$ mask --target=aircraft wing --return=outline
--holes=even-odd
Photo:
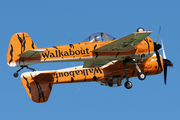
[[[94,50],[92,51],[95,52],[125,52],[129,51],[134,50],[136,45],[138,44],[145,38],[153,32],[151,31],[143,31],[141,32],[136,32],[122,38],[116,40],[106,45],[101,47]]]
[[[40,53],[46,50],[44,49],[38,49],[36,50],[30,50],[26,51],[23,53],[19,54],[20,57],[27,58],[31,58],[40,57]]]
[[[84,61],[83,69],[84,68],[95,68],[100,67],[104,65],[105,65],[111,61],[113,60],[97,60],[95,61]]]

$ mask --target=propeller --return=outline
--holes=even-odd
[[[161,69],[162,72],[163,69],[164,67],[164,83],[166,86],[167,76],[167,68],[168,66],[173,67],[173,64],[170,60],[166,59],[165,51],[164,48],[163,43],[161,38],[161,42],[162,46],[161,45],[157,42],[159,41],[159,37],[161,29],[161,25],[160,24],[158,36],[156,42],[154,42],[154,51],[156,54],[158,64]],[[161,47],[162,47],[163,52],[162,50],[163,54],[163,68],[162,67],[161,61],[159,53],[159,51]]]
[[[173,67],[173,64],[170,60],[166,59],[166,57],[164,48],[162,38],[161,40],[162,48],[163,52],[162,50],[163,54],[163,58],[164,72],[164,83],[166,86],[167,76],[167,68],[168,66]]]
[[[162,66],[159,53],[158,51],[161,47],[161,46],[158,42],[161,29],[161,25],[160,24],[158,36],[156,42],[154,42],[154,52],[156,53],[158,64],[161,69],[162,72]]]

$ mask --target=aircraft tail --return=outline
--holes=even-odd
[[[37,103],[42,103],[47,101],[49,97],[51,90],[53,86],[53,82],[55,74],[55,72],[43,73],[38,73],[38,71],[34,72],[28,72],[24,73],[21,75],[22,85],[25,87],[26,91],[31,99],[33,101]]]
[[[37,49],[36,45],[34,43],[31,39],[29,35],[27,33],[23,32],[19,33],[17,33],[12,36],[9,44],[8,52],[6,56],[7,60],[7,64],[12,67],[19,66],[20,66],[21,56],[18,56],[21,54],[29,50]]]

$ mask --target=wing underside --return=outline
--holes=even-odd
[[[119,39],[113,42],[99,48],[94,50],[93,52],[126,52],[134,50],[136,45],[137,45],[145,38],[153,32],[151,31],[142,31],[144,32],[139,32],[133,33],[129,35]],[[84,68],[91,68],[100,67],[104,65],[105,65],[111,61],[113,60],[95,60],[93,61],[84,61],[83,69]]]
[[[84,68],[95,68],[100,67],[110,62],[112,60],[98,60],[94,61],[84,61],[83,69]]]

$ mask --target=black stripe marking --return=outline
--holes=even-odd
[[[33,41],[32,42],[32,46],[31,44],[33,50],[34,49],[35,49],[34,45],[35,45]]]
[[[95,59],[98,57],[98,53],[96,52],[95,51],[96,56]]]
[[[10,53],[11,59],[9,61],[9,65],[13,60],[13,47],[10,43],[11,48]]]
[[[18,35],[20,34],[17,34],[19,42],[21,43],[21,52],[22,54],[25,50],[25,46],[26,42],[25,37],[23,32],[23,39]]]
[[[39,103],[42,96],[44,102],[45,102],[44,93],[39,83],[34,80],[34,81],[36,84],[38,89],[39,95],[38,100],[39,98]]]
[[[56,46],[52,46],[53,48],[58,49]]]
[[[150,45],[147,38],[143,39],[146,41],[148,45],[149,54],[150,56]]]
[[[74,45],[73,44],[69,44],[70,48],[73,48],[74,50]]]
[[[94,51],[96,49],[97,45],[97,43],[94,47]]]
[[[71,83],[74,82],[74,78],[72,76],[71,79]]]
[[[24,80],[25,79],[27,83],[26,85],[29,90],[29,94],[31,94],[31,86],[30,88],[29,83],[26,77],[23,76]]]
[[[52,89],[51,84],[53,83],[49,83],[50,92]]]

